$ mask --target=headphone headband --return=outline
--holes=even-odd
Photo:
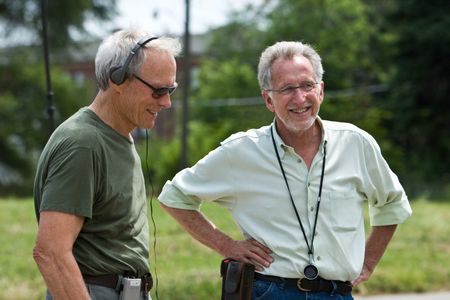
[[[158,37],[152,36],[146,36],[138,41],[134,47],[133,47],[125,61],[123,65],[111,68],[110,73],[110,80],[114,83],[118,85],[122,84],[124,83],[126,79],[128,74],[127,75],[128,68],[134,56],[139,50],[139,49],[143,47],[148,43],[153,40],[158,39]]]

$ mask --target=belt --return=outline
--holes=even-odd
[[[313,280],[309,280],[305,278],[298,279],[294,278],[284,278],[275,276],[265,275],[259,273],[255,273],[255,279],[274,282],[279,283],[283,283],[288,286],[292,286],[297,288],[302,291],[307,292],[323,292],[332,293],[332,292],[340,294],[349,294],[352,290],[352,286],[349,281],[343,282],[344,281],[328,280],[324,279],[319,277],[319,278]]]
[[[122,290],[122,281],[121,283],[122,276],[115,274],[106,274],[108,275],[93,276],[83,275],[84,283],[98,285],[110,288],[117,290]],[[150,272],[141,277],[141,291],[145,293],[149,292],[153,285],[153,281]]]

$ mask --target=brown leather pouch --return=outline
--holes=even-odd
[[[254,272],[255,270],[254,265],[237,261],[229,258],[225,258],[221,263],[222,289],[222,300],[249,300],[251,299],[253,283],[254,279]]]

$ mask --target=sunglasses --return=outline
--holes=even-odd
[[[176,89],[178,85],[177,84],[176,82],[174,86],[167,87],[163,87],[157,88],[153,86],[149,83],[144,80],[138,76],[134,74],[133,75],[134,77],[142,83],[148,87],[152,90],[152,96],[155,98],[159,98],[166,95],[167,94],[171,95]]]

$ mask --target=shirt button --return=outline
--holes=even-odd
[[[297,160],[298,163],[302,163],[302,160],[300,159]]]
[[[318,255],[316,259],[319,261],[321,260],[321,257],[319,256]]]
[[[309,181],[307,184],[308,187],[311,187],[309,186],[311,185]]]
[[[310,208],[311,213],[312,212],[314,211],[314,207],[312,205]]]

